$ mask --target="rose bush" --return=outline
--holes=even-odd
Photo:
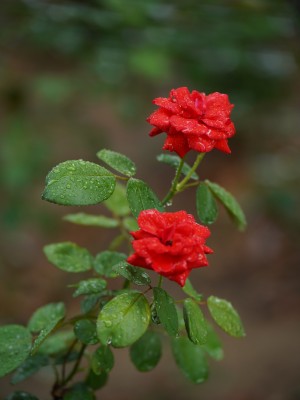
[[[95,392],[104,386],[115,363],[114,350],[128,347],[131,361],[139,372],[149,371],[156,367],[162,355],[163,344],[168,337],[174,360],[184,375],[192,382],[198,384],[204,382],[209,377],[208,356],[220,361],[223,356],[222,345],[214,328],[206,319],[203,309],[222,330],[232,336],[240,338],[246,335],[237,311],[229,301],[212,295],[206,296],[199,292],[187,278],[193,269],[209,265],[206,255],[213,252],[206,244],[210,231],[207,226],[217,221],[219,204],[225,208],[239,230],[246,228],[246,218],[236,199],[225,188],[207,179],[201,181],[197,170],[206,153],[214,148],[230,153],[227,141],[234,133],[234,126],[230,119],[231,105],[226,94],[215,93],[208,95],[182,87],[171,90],[169,98],[158,98],[153,101],[160,107],[147,120],[154,125],[151,136],[165,131],[168,135],[163,149],[177,152],[179,156],[162,154],[156,158],[176,169],[167,193],[162,201],[146,182],[136,177],[138,171],[134,162],[125,155],[108,149],[98,151],[97,156],[101,164],[82,160],[69,160],[59,163],[48,173],[42,198],[49,202],[65,206],[86,206],[102,204],[104,213],[89,214],[82,212],[69,214],[63,218],[70,223],[113,230],[116,234],[106,249],[99,248],[97,255],[73,242],[67,241],[49,244],[44,247],[44,253],[50,263],[62,271],[72,274],[85,273],[84,278],[70,285],[74,297],[81,297],[80,309],[69,317],[63,302],[50,303],[40,307],[34,312],[26,326],[13,324],[0,326],[0,377],[13,373],[11,379],[12,385],[21,382],[45,367],[54,372],[49,395],[54,400],[68,400],[75,399],[96,400]],[[185,211],[165,212],[178,194],[194,188],[198,223],[193,216]],[[182,286],[182,293],[177,300],[163,288],[162,276]],[[4,400],[39,400],[35,395],[17,390]],[[182,157],[191,149],[199,151],[193,165],[189,165]],[[151,278],[143,268],[155,271],[160,276]],[[127,254],[127,246],[135,252]]]
[[[135,251],[133,255],[129,256],[127,260],[130,264],[141,267],[154,270],[161,275],[184,286],[186,280],[192,269],[209,265],[205,254],[213,253],[211,249],[205,245],[205,241],[209,237],[210,233],[208,228],[197,223],[192,215],[188,214],[184,211],[172,212],[160,212],[154,209],[150,209],[141,212],[138,218],[138,223],[140,230],[131,233],[134,239],[132,244]]]
[[[164,132],[168,135],[162,149],[176,152],[180,157],[184,157],[187,152],[191,150],[195,150],[199,152],[208,152],[215,148],[229,154],[231,151],[228,145],[228,138],[232,137],[235,133],[235,128],[233,123],[230,118],[230,114],[233,106],[229,101],[227,95],[216,92],[208,95],[194,90],[190,92],[187,87],[181,87],[176,89],[172,89],[168,98],[158,97],[152,102],[160,108],[154,112],[146,119],[154,127],[150,133],[150,137]]]

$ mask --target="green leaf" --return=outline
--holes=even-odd
[[[92,390],[89,386],[84,383],[80,382],[81,383],[76,383],[74,386],[69,389],[63,397],[63,400],[94,400],[96,399],[94,394]]]
[[[207,323],[207,327],[208,331],[207,340],[205,344],[201,347],[208,353],[209,356],[218,361],[223,359],[224,355],[224,354],[221,342],[218,336],[210,324]]]
[[[149,209],[156,209],[160,211],[164,211],[164,209],[154,192],[152,190],[144,181],[132,178],[127,182],[127,197],[130,209],[133,215],[137,218],[141,211]]]
[[[24,327],[19,325],[8,325],[0,327],[0,377],[1,377],[9,373],[18,367],[28,356],[30,352],[32,339],[30,332]]]
[[[35,396],[23,391],[16,391],[4,399],[7,400],[37,400],[39,399]]]
[[[98,317],[97,324],[97,331],[100,341],[104,344],[111,344],[115,347],[123,347],[130,346],[144,334],[149,324],[150,318],[150,309],[147,301],[143,294],[135,291],[130,291],[117,296],[104,305]]]
[[[70,242],[63,242],[61,243],[49,244],[44,247],[44,252],[49,262],[50,262],[57,267],[62,270],[69,272],[77,273],[89,270],[92,265],[92,257],[87,249],[81,247],[74,243]]]
[[[177,305],[176,304],[176,308],[178,320],[178,327],[180,333],[182,331],[187,329],[185,327],[185,322],[183,316],[183,312],[182,308]]]
[[[177,338],[174,338],[171,343],[172,345],[172,350],[176,363],[185,376],[191,381],[198,384],[204,382],[208,377],[208,367],[206,358],[203,350],[200,345],[196,345],[191,342],[187,337],[181,337]]]
[[[31,352],[33,354],[56,326],[64,318],[65,312],[65,308],[64,303],[60,302],[61,303],[52,303],[39,308],[34,313],[29,321],[28,326],[29,330],[33,333],[39,333],[39,336],[35,340]]]
[[[158,316],[156,308],[154,301],[151,305],[151,321],[156,325],[160,325],[161,323],[161,322]]]
[[[157,156],[157,160],[160,162],[163,162],[173,167],[178,168],[179,164],[180,164],[182,159],[179,156],[166,154],[161,154]],[[189,172],[190,172],[191,168],[185,161],[181,173],[186,176]],[[191,179],[196,180],[200,179],[199,178],[199,177],[195,171],[191,176]]]
[[[122,232],[121,234],[117,236],[110,242],[109,246],[109,250],[112,251],[113,251],[119,248],[126,239],[128,239],[124,233]]]
[[[196,206],[197,214],[200,220],[203,224],[208,225],[214,223],[217,218],[218,214],[218,210],[216,202],[213,195],[211,191],[205,183],[200,183],[197,189],[196,194]]]
[[[94,390],[97,390],[103,387],[107,383],[108,377],[108,373],[104,372],[105,371],[102,372],[98,375],[94,373],[92,369],[90,369],[90,370],[87,377],[85,382],[88,386]]]
[[[149,276],[143,269],[135,267],[129,264],[124,261],[123,261],[119,263],[113,268],[116,273],[123,276],[131,282],[135,283],[137,285],[149,285],[151,284],[151,280]]]
[[[24,363],[19,366],[14,374],[11,379],[11,384],[16,384],[28,378],[37,372],[43,367],[49,365],[49,360],[48,356],[41,354],[36,354],[33,356],[31,356],[27,358],[24,362]]]
[[[81,160],[74,160],[61,163],[52,169],[46,177],[46,183],[44,191],[42,195],[42,199],[61,205],[75,206],[92,205],[100,203],[110,197],[114,191],[116,180],[115,176],[110,172],[97,164]]]
[[[158,363],[161,357],[162,351],[162,347],[160,337],[156,332],[151,331],[147,331],[143,336],[130,347],[130,356],[131,360],[137,369],[142,372],[146,372],[152,370]]]
[[[177,311],[173,299],[166,291],[161,288],[157,287],[153,288],[154,296],[154,301],[157,314],[161,322],[170,336],[175,336],[178,334],[178,320]]]
[[[114,356],[109,346],[101,346],[93,353],[91,361],[91,366],[92,370],[95,374],[99,376],[100,375],[104,372],[105,373],[109,373],[112,369],[114,365]]]
[[[208,180],[204,181],[214,195],[224,206],[229,214],[233,219],[234,222],[237,226],[239,230],[244,230],[247,224],[245,215],[239,204],[235,198],[229,192],[219,185],[215,183],[213,183]]]
[[[129,214],[130,214],[130,210],[127,199],[126,194],[126,190],[125,186],[119,183],[116,183],[115,189],[112,195],[104,203],[104,204],[111,212],[117,216],[125,216]]]
[[[73,297],[77,297],[80,295],[98,294],[102,292],[106,287],[107,286],[107,282],[105,280],[97,278],[89,278],[91,279],[81,281],[76,285],[71,285],[71,287],[75,286],[77,288],[73,295]]]
[[[183,313],[185,324],[189,339],[195,344],[204,344],[207,339],[207,328],[205,319],[203,314],[201,310],[194,300],[190,299],[185,299],[183,306]]]
[[[82,300],[80,304],[80,308],[82,313],[88,313],[96,306],[99,301],[101,297],[102,296],[96,295],[88,295]]]
[[[75,337],[74,332],[69,330],[70,331],[61,331],[53,334],[47,337],[45,341],[43,342],[39,348],[38,353],[39,354],[51,355],[51,356],[59,354],[64,352],[68,349],[71,344],[75,339]]]
[[[81,319],[76,322],[74,326],[74,331],[76,338],[80,340],[83,344],[90,345],[98,343],[98,340],[96,332],[96,323],[93,321],[89,319]]]
[[[129,177],[135,175],[136,171],[136,167],[134,162],[132,161],[126,156],[117,152],[105,149],[103,149],[97,153],[97,157],[108,165],[112,168],[121,173]]]
[[[28,323],[28,328],[30,332],[35,333],[39,332],[43,329],[47,328],[50,324],[56,323],[64,318],[65,312],[65,307],[64,303],[61,302],[57,303],[51,303],[41,307],[37,309],[31,317]]]
[[[70,214],[66,215],[63,219],[69,222],[76,224],[88,226],[94,226],[106,228],[114,228],[118,226],[119,224],[117,220],[100,215],[98,215],[100,216],[83,213],[76,213],[74,214]]]
[[[127,255],[124,253],[117,252],[111,251],[103,251],[105,252],[98,253],[95,258],[94,261],[94,268],[97,273],[101,275],[103,275],[109,278],[114,278],[118,276],[118,275],[113,269],[114,265],[115,266],[122,261],[126,261]]]
[[[227,333],[232,336],[237,337],[241,337],[245,336],[245,334],[243,326],[239,316],[237,312],[233,307],[231,303],[223,299],[214,296],[210,296],[207,301],[208,308],[212,317],[217,324]]]
[[[203,295],[198,293],[194,288],[191,283],[189,279],[187,277],[185,284],[182,288],[183,291],[188,295],[194,299],[198,302],[202,300],[203,300]]]
[[[125,228],[129,231],[135,231],[139,229],[139,227],[135,218],[129,217],[125,218],[124,217],[123,223]]]

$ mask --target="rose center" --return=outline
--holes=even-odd
[[[165,243],[165,245],[170,246],[172,246],[173,242],[172,240],[167,240]]]

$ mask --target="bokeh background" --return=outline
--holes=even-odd
[[[201,167],[201,176],[218,182],[235,194],[246,212],[249,226],[245,233],[237,232],[224,212],[212,228],[211,247],[215,249],[209,267],[193,273],[193,282],[205,295],[214,294],[231,300],[241,314],[247,333],[246,339],[237,340],[220,333],[225,349],[225,361],[211,364],[211,376],[207,383],[196,387],[186,381],[177,370],[167,345],[162,361],[152,373],[138,373],[131,364],[126,349],[115,352],[117,361],[108,385],[98,396],[103,400],[171,399],[188,400],[200,399],[219,400],[300,400],[300,361],[299,341],[300,327],[299,214],[300,196],[299,192],[300,60],[299,1],[280,0],[2,0],[0,6],[0,68],[1,190],[0,285],[1,323],[25,323],[36,308],[51,301],[66,300],[71,314],[79,308],[66,285],[71,282],[69,275],[49,265],[42,252],[43,244],[71,240],[90,249],[93,254],[105,249],[110,236],[98,229],[75,226],[61,219],[64,214],[79,210],[47,204],[40,199],[46,174],[54,165],[67,159],[84,159],[96,162],[95,152],[104,147],[125,153],[138,164],[138,177],[147,181],[161,197],[165,194],[173,172],[169,166],[156,164],[156,155],[161,152],[163,137],[148,138],[149,127],[144,119],[155,109],[151,103],[153,97],[166,96],[171,88],[184,86],[208,93],[215,91],[227,93],[235,107],[232,115],[238,133],[230,142],[232,155],[228,156],[217,151],[211,152]],[[45,399],[51,378],[49,371],[43,371],[26,383],[18,385]],[[194,191],[179,196],[173,203],[172,210],[184,208],[194,213]],[[0,383],[0,398],[13,391],[6,379]],[[100,205],[82,210],[88,212],[105,212]]]

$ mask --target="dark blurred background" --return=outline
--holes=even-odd
[[[224,212],[213,227],[209,244],[216,252],[210,259],[210,267],[193,272],[193,284],[206,295],[214,294],[231,300],[241,314],[247,333],[246,339],[237,340],[220,333],[225,349],[225,361],[211,364],[211,377],[205,385],[195,386],[184,380],[174,364],[167,345],[162,362],[152,373],[144,374],[135,371],[125,349],[115,352],[117,363],[107,387],[99,393],[99,399],[136,400],[142,398],[192,400],[197,399],[222,400],[300,400],[300,353],[299,348],[300,320],[299,247],[300,203],[299,132],[300,112],[299,34],[300,4],[297,0],[125,0],[0,0],[0,63],[1,195],[0,322],[25,324],[34,310],[47,302],[65,300],[72,315],[77,309],[67,285],[73,278],[49,265],[42,252],[43,244],[71,240],[90,249],[93,254],[105,249],[110,236],[99,229],[76,226],[61,220],[64,214],[81,210],[56,206],[42,201],[40,197],[47,172],[56,164],[65,160],[81,158],[96,162],[95,152],[104,147],[127,154],[138,164],[138,177],[146,180],[160,196],[164,195],[172,175],[171,167],[156,164],[155,156],[162,151],[163,137],[149,138],[146,117],[155,109],[151,102],[154,97],[167,96],[171,88],[184,86],[208,93],[215,91],[227,93],[235,107],[232,115],[238,134],[230,140],[231,157],[214,150],[203,163],[200,175],[222,184],[238,198],[247,215],[249,226],[245,233],[237,232]],[[45,371],[17,388],[29,388],[42,399],[47,399],[47,389],[52,379],[49,371]],[[195,212],[193,190],[174,200],[173,211],[182,208]],[[6,396],[11,390],[8,381],[0,385],[0,396]],[[103,205],[82,210],[86,212],[105,212]]]

